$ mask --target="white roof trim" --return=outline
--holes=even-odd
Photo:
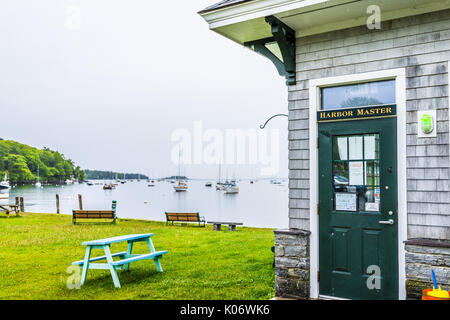
[[[240,4],[229,7],[219,8],[215,10],[203,13],[201,15],[209,25],[210,29],[213,29],[224,26],[250,20],[280,13],[328,2],[332,0],[261,0],[257,1],[253,1]]]

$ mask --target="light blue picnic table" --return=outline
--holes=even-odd
[[[167,250],[161,251],[156,251],[151,239],[153,233],[147,234],[134,234],[83,242],[82,245],[86,245],[85,259],[71,263],[78,266],[82,267],[81,285],[85,284],[88,269],[101,269],[110,270],[115,287],[120,288],[121,287],[119,279],[118,280],[117,270],[129,270],[130,263],[135,261],[147,259],[152,259],[156,266],[158,272],[163,272],[160,261],[164,253],[165,254],[169,252]],[[151,253],[141,254],[132,254],[133,244],[137,242],[147,242]],[[124,242],[128,242],[128,247],[127,251],[112,254],[110,250],[110,245],[114,243]],[[91,258],[91,253],[92,249],[103,249],[105,254],[106,255],[102,256]],[[106,263],[91,263],[102,260],[106,260]],[[114,261],[112,257],[117,257],[121,260]]]

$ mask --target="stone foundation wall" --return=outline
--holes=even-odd
[[[310,248],[310,244],[309,240],[310,232],[298,229],[291,229],[287,230],[278,230],[274,231],[275,235],[275,287],[277,297],[289,297],[301,299],[308,299],[310,295],[310,270],[310,259],[309,254]]]
[[[422,295],[422,290],[428,288],[432,288],[433,284],[431,269],[435,272],[437,282],[443,289],[450,290],[450,242],[442,241],[419,239],[405,241],[405,246],[406,254],[405,258],[406,262],[406,290],[408,299],[420,299]]]

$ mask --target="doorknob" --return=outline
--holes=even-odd
[[[390,219],[386,221],[379,221],[380,224],[391,225],[395,224],[394,223],[394,220],[392,219]]]

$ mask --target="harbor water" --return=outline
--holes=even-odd
[[[78,194],[82,194],[83,210],[110,210],[113,199],[117,201],[117,217],[122,218],[127,218],[160,221],[165,221],[165,212],[198,212],[208,220],[213,221],[222,221],[243,222],[245,226],[269,228],[288,228],[288,189],[286,180],[281,184],[272,184],[267,180],[260,180],[252,184],[247,180],[238,183],[239,193],[235,194],[226,194],[222,191],[216,190],[214,182],[210,188],[205,186],[206,181],[198,180],[188,180],[188,190],[184,192],[175,192],[172,183],[165,181],[150,183],[144,180],[119,184],[112,190],[103,190],[103,183],[112,181],[94,181],[94,185],[81,184],[53,185],[44,185],[40,188],[33,186],[17,186],[11,189],[9,195],[9,203],[15,203],[15,197],[24,197],[25,212],[50,213],[56,213],[56,194],[60,195],[60,214],[71,214],[73,209],[79,209]]]

